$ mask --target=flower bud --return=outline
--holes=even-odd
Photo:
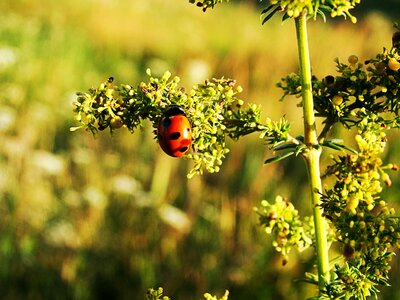
[[[116,129],[121,128],[123,124],[122,121],[121,117],[117,116],[113,118],[112,118],[110,122],[110,124],[112,129]]]
[[[391,180],[388,174],[387,173],[383,173],[381,177],[383,182],[388,186],[391,186]]]
[[[348,62],[353,65],[357,63],[358,61],[358,57],[355,55],[350,55],[348,58]]]
[[[400,63],[393,57],[391,58],[390,58],[388,62],[388,66],[391,70],[396,71],[398,71],[400,68]]]
[[[339,95],[335,95],[332,99],[332,103],[336,106],[339,106],[343,101],[343,97]]]

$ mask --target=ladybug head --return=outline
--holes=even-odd
[[[164,115],[165,117],[169,117],[173,116],[182,115],[186,116],[186,114],[182,107],[181,107],[177,105],[171,105],[166,111]]]

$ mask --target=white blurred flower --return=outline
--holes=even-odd
[[[77,242],[76,235],[75,231],[71,223],[64,221],[62,221],[58,223],[49,228],[47,233],[46,238],[49,242],[55,245],[61,246],[62,245],[73,247],[77,246]]]
[[[137,180],[129,176],[123,175],[118,175],[120,176],[116,176],[111,179],[111,186],[113,191],[119,193],[128,195],[132,195],[139,190],[140,190],[140,185]]]
[[[0,48],[0,69],[10,66],[16,62],[16,55],[15,51],[10,48],[6,47],[2,48]]]
[[[62,157],[59,156],[50,152],[38,150],[39,151],[35,151],[31,157],[32,163],[39,168],[45,173],[48,175],[59,175],[63,173],[65,169],[65,163]]]
[[[192,59],[186,63],[184,72],[185,76],[190,83],[192,84],[196,84],[200,82],[203,82],[205,78],[209,78],[211,74],[211,69],[209,65],[206,61],[198,59]]]
[[[85,189],[83,196],[90,204],[91,205],[99,209],[103,209],[106,206],[107,202],[107,198],[104,193],[95,187],[91,186],[90,186]]]
[[[159,208],[158,212],[161,219],[161,220],[175,229],[181,232],[188,232],[190,228],[191,224],[190,220],[186,213],[179,209],[175,207],[168,204],[164,204]]]
[[[11,108],[12,107],[2,106],[4,107],[0,107],[0,131],[5,131],[11,128],[15,124],[16,118],[16,113],[15,109]]]

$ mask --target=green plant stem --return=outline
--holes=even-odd
[[[302,80],[302,99],[304,123],[305,142],[307,147],[304,155],[307,166],[309,177],[314,218],[317,258],[319,285],[320,292],[329,280],[329,260],[328,253],[329,249],[327,241],[327,224],[322,214],[320,194],[322,187],[320,173],[320,160],[321,148],[318,143],[317,130],[316,132],[314,109],[312,92],[311,73],[307,32],[307,17],[305,13],[295,19],[298,48],[299,55],[300,73]]]

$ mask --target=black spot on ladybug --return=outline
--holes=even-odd
[[[188,149],[188,147],[183,147],[178,150],[183,153],[187,151]]]
[[[166,127],[170,126],[171,122],[172,122],[170,118],[164,118],[162,122],[162,124],[165,128]]]
[[[174,132],[170,134],[169,138],[172,140],[176,140],[180,138],[181,134],[178,132]]]

